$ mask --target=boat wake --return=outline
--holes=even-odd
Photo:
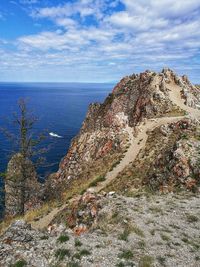
[[[63,137],[58,135],[58,134],[51,132],[50,131],[49,135],[56,138],[63,138]]]

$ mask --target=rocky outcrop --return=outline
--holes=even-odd
[[[50,228],[55,224],[61,223],[61,222],[65,221],[66,225],[71,229],[73,230],[74,234],[79,236],[80,235],[87,232],[92,228],[94,228],[97,224],[98,214],[101,207],[102,197],[102,195],[98,195],[93,193],[87,192],[81,196],[77,198],[64,209],[57,215],[54,221],[52,221]]]
[[[199,104],[200,100],[200,96],[199,89],[191,83],[186,75],[180,76],[180,77],[175,73],[171,70],[166,68],[167,69],[163,69],[162,73],[164,74],[164,79],[169,83],[170,81],[174,81],[177,85],[181,87],[182,91],[182,96],[184,100],[185,98],[185,104],[190,107],[200,109],[200,105]]]
[[[185,118],[187,119],[180,119],[179,121],[156,127],[153,131],[149,132],[148,138],[145,146],[138,155],[135,161],[128,165],[116,178],[108,187],[106,190],[109,191],[113,190],[120,193],[127,194],[132,194],[135,190],[142,189],[149,189],[153,192],[157,192],[159,191],[163,193],[172,192],[182,189],[187,189],[195,192],[199,192],[200,178],[199,168],[200,156],[199,154],[200,146],[199,136],[200,132],[200,126],[198,121],[193,120]]]
[[[198,129],[199,125],[194,123],[186,120],[170,126],[173,128],[169,127],[169,131],[173,131],[173,134],[176,134],[174,141],[173,147],[168,152],[163,150],[158,159],[154,163],[154,175],[151,171],[147,180],[147,184],[155,190],[159,188],[160,191],[165,192],[173,191],[177,188],[186,188],[194,191],[198,190],[198,186],[200,185],[200,171],[199,167],[200,155],[199,157],[200,142],[197,137],[198,133]],[[166,138],[170,138],[171,133],[169,132]]]
[[[20,154],[15,154],[11,159],[8,164],[6,176],[5,181],[5,214],[7,217],[19,215],[23,214],[27,209],[35,208],[38,204],[40,200],[40,186],[37,180],[37,175],[33,164],[29,159],[24,160]]]
[[[105,174],[126,150],[129,145],[128,133],[127,128],[130,127],[135,131],[135,127],[146,119],[165,116],[184,115],[185,112],[171,101],[167,84],[176,84],[181,86],[182,90],[182,96],[185,100],[187,105],[194,107],[198,107],[200,96],[199,92],[188,80],[186,76],[178,77],[174,72],[169,69],[165,69],[160,73],[156,73],[148,70],[140,74],[133,74],[122,79],[114,88],[112,92],[106,99],[103,104],[97,103],[90,105],[86,118],[83,123],[80,133],[73,139],[67,155],[61,161],[58,172],[50,177],[48,182],[49,188],[60,188],[60,190],[68,188],[74,180],[82,179],[82,181],[89,179],[94,176]],[[185,94],[186,90],[189,93]]]

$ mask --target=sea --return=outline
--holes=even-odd
[[[78,133],[87,112],[89,104],[95,102],[102,102],[111,91],[114,85],[115,84],[63,83],[0,83],[0,127],[7,129],[13,134],[18,135],[17,127],[13,123],[13,114],[18,112],[18,103],[19,99],[25,99],[27,103],[27,108],[37,119],[33,130],[36,135],[44,131],[46,134],[46,138],[40,148],[48,148],[46,154],[45,153],[46,163],[42,166],[38,166],[38,173],[40,181],[44,181],[48,174],[58,170],[59,163],[62,158],[67,152],[71,141]],[[16,149],[12,142],[6,138],[4,134],[0,130],[0,172],[5,172],[7,164],[13,152]],[[3,188],[3,180],[1,177],[0,184],[0,188]],[[3,199],[3,194],[0,192],[1,200]]]

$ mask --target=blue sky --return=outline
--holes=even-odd
[[[87,82],[108,82],[117,81],[124,76],[149,69],[158,71],[167,66],[182,74],[186,72],[194,83],[200,82],[200,0],[97,0],[1,0],[0,5],[0,81],[12,81]]]

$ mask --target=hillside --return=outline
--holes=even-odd
[[[64,190],[72,187],[80,181],[80,186],[86,183],[88,188],[89,182],[100,176],[103,177],[106,175],[106,185],[117,177],[117,176],[129,163],[134,162],[140,150],[145,146],[148,135],[147,133],[162,125],[173,123],[183,120],[183,124],[187,119],[186,125],[195,128],[193,120],[195,120],[199,117],[200,113],[198,109],[200,101],[200,94],[198,89],[190,83],[186,76],[179,77],[171,70],[165,69],[160,73],[147,71],[139,75],[135,74],[121,80],[106,99],[103,104],[91,104],[84,122],[80,131],[79,135],[75,137],[67,154],[62,160],[58,172],[54,175],[52,175],[50,181],[51,197],[55,187],[57,193],[59,189]],[[176,125],[182,130],[181,122]],[[178,134],[174,143],[180,138]],[[169,133],[172,131],[166,129]]]
[[[0,266],[43,266],[47,267],[82,266],[136,266],[143,267],[164,266],[197,267],[200,263],[199,253],[200,245],[199,232],[200,204],[199,197],[200,173],[199,169],[200,129],[199,123],[200,115],[200,93],[199,88],[193,85],[186,76],[179,77],[171,69],[164,69],[159,73],[150,71],[125,77],[116,86],[102,104],[98,103],[91,104],[79,134],[74,138],[66,155],[61,161],[58,172],[50,175],[45,186],[45,196],[48,201],[53,201],[53,205],[48,202],[39,209],[28,212],[21,220],[14,222],[5,230],[1,237],[0,249]]]

